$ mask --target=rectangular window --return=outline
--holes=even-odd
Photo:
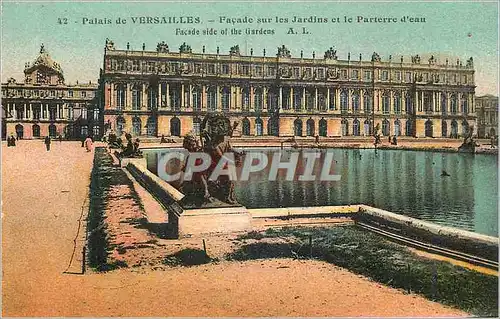
[[[370,71],[364,71],[364,77],[365,81],[367,81],[371,80],[372,76],[372,72]]]
[[[138,71],[140,67],[139,65],[139,61],[135,60],[134,60],[132,64],[132,71]]]
[[[357,80],[359,76],[359,71],[357,70],[352,70],[351,75],[351,79]]]
[[[311,68],[306,68],[305,67],[304,72],[305,77],[310,78],[312,74],[311,72]]]
[[[317,77],[320,79],[324,78],[324,69],[322,68],[318,68],[317,71]]]
[[[270,67],[267,67],[267,76],[275,76],[276,74],[276,68],[272,66],[268,66]]]
[[[68,97],[73,97],[73,92],[74,91],[70,90],[68,92]]]
[[[87,111],[86,107],[81,107],[81,118],[83,119],[87,119]]]
[[[397,81],[401,81],[401,73],[400,71],[396,71],[395,73],[395,77]]]
[[[81,97],[86,97],[86,91],[82,91],[81,93]]]
[[[97,108],[93,110],[93,119],[94,121],[98,121],[99,119],[99,108],[98,110]]]
[[[406,72],[405,82],[409,83],[413,81],[412,80],[411,72]]]
[[[256,66],[255,69],[255,75],[257,76],[261,76],[263,75],[262,66]]]
[[[195,63],[194,67],[195,73],[199,74],[202,73],[203,68],[201,63]]]
[[[122,71],[125,70],[124,63],[124,61],[120,60],[119,60],[117,64],[117,69],[118,71]]]
[[[341,78],[343,79],[347,79],[347,70],[341,70]]]
[[[423,76],[423,80],[424,82],[428,82],[429,80],[429,74],[428,73],[424,73]]]
[[[300,78],[300,69],[297,67],[296,66],[293,70],[293,74],[295,78]]]
[[[208,64],[208,69],[207,71],[209,71],[206,73],[211,74],[215,74],[215,64]]]
[[[222,72],[222,74],[226,75],[230,73],[229,69],[229,65],[227,64],[222,64],[221,70]]]
[[[388,71],[387,70],[383,70],[385,71],[382,71],[382,76],[381,80],[384,81],[388,81],[389,79],[388,75]]]
[[[467,84],[467,75],[463,75],[462,80],[462,84]]]
[[[243,65],[241,66],[241,70],[240,74],[243,75],[249,75],[249,70],[250,70],[248,65]]]
[[[34,90],[34,96],[38,97],[39,95],[39,91],[38,90]]]

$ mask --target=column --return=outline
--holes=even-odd
[[[394,93],[391,89],[389,97],[390,100],[389,103],[389,112],[390,114],[394,114]]]
[[[27,109],[26,104],[25,102],[24,107],[23,119],[27,119]]]
[[[170,98],[170,94],[169,85],[170,84],[166,83],[166,104],[167,108],[171,109]]]
[[[290,88],[290,94],[289,98],[290,104],[290,110],[291,110],[295,111],[294,102],[294,89],[292,85]]]
[[[263,87],[262,93],[263,103],[263,110],[269,109],[268,108],[267,101],[268,89],[267,87]]]
[[[280,86],[279,89],[279,102],[278,109],[280,109],[281,111],[282,107],[283,98],[282,93],[283,93],[282,90],[282,86]]]
[[[331,88],[327,87],[327,91],[326,104],[327,104],[326,107],[327,111],[330,111],[330,89]]]
[[[33,120],[33,112],[32,103],[29,103],[30,117],[31,120]]]
[[[204,84],[202,87],[202,100],[201,98],[202,102],[201,109],[205,111],[206,111],[207,107],[207,100],[206,87]]]
[[[181,90],[180,105],[183,110],[185,106],[184,103],[185,105],[184,96],[185,92],[184,88],[184,84],[181,84]]]
[[[115,108],[115,86],[111,81],[109,84],[110,93],[110,97],[109,106],[112,110],[113,109]]]
[[[314,107],[317,112],[319,110],[318,95],[318,90],[316,86],[315,89],[315,105]]]
[[[188,89],[189,106],[192,110],[193,106],[193,97],[192,86],[193,85],[189,84]]]
[[[250,103],[249,109],[251,110],[255,110],[254,103],[253,104],[254,100],[254,89],[252,85],[250,85],[250,99],[249,103]]]
[[[157,100],[157,107],[158,109],[162,107],[161,94],[162,84],[160,83],[158,83]]]
[[[305,109],[305,87],[303,87],[302,90],[302,94],[301,107],[301,111],[304,111]]]
[[[141,102],[140,109],[142,109],[146,108],[147,104],[146,86],[145,85],[143,82],[141,85],[142,90],[141,91]]]
[[[336,89],[335,90],[335,98],[336,104],[335,102],[336,108],[337,109],[335,110],[340,111],[340,91],[342,91],[338,88]]]
[[[60,110],[59,104],[56,104],[56,120],[60,119],[59,118],[59,114]]]
[[[129,82],[127,82],[126,87],[125,97],[126,103],[124,109],[128,109],[127,110],[131,108],[131,86]]]
[[[17,119],[17,111],[15,105],[15,103],[12,103],[12,108],[11,106],[12,111],[13,119]]]

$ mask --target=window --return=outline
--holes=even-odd
[[[73,97],[73,92],[74,91],[70,90],[68,92],[68,97]],[[36,92],[35,96],[39,95],[37,93]]]
[[[139,65],[139,61],[135,60],[132,63],[132,71],[138,71],[140,67]]]
[[[207,73],[209,74],[213,74],[217,73],[215,71],[215,64],[211,64],[213,63],[209,64],[208,65]]]
[[[268,67],[267,68],[267,76],[275,76],[276,74],[276,68],[271,66],[270,66]]]
[[[381,79],[381,80],[385,81],[389,80],[388,73],[387,69],[386,71],[385,69],[383,72],[382,70]]]
[[[240,68],[240,75],[249,75],[249,66],[247,65],[241,65]]]
[[[396,71],[395,73],[395,77],[397,81],[401,81],[401,73],[400,71]]]
[[[84,106],[82,106],[81,109],[81,118],[83,119],[87,119],[87,108]]]
[[[99,119],[99,110],[100,109],[97,108],[93,109],[93,119],[94,121],[98,121]]]
[[[341,78],[343,79],[347,79],[347,70],[341,70]]]
[[[55,92],[56,91],[52,90],[51,89],[50,94],[51,97],[55,97]]]
[[[348,109],[348,99],[347,92],[344,90],[342,90],[340,96],[341,111],[347,111]]]
[[[412,82],[411,72],[406,72],[405,82],[406,81],[408,83]]]
[[[141,91],[139,87],[138,86],[134,86],[132,90],[132,109],[135,110],[140,110],[141,106]]]
[[[330,92],[329,110],[336,110],[336,102],[335,89],[328,89],[330,90],[329,94]]]
[[[384,114],[388,114],[389,113],[390,103],[390,98],[388,93],[384,93],[382,99],[382,110]]]
[[[155,68],[155,63],[153,62],[148,62],[147,65],[147,71],[149,72],[153,72]]]
[[[39,91],[38,90],[34,90],[34,96],[37,97],[39,96]],[[72,90],[71,92],[71,97],[72,95]]]
[[[225,74],[226,75],[230,73],[229,70],[229,65],[227,64],[222,64],[222,74]]]
[[[201,63],[195,63],[194,68],[195,73],[198,73],[199,74],[203,72],[203,68]]]
[[[310,78],[312,74],[311,68],[306,68],[305,67],[304,72],[305,77]]]
[[[371,78],[371,74],[372,72],[370,71],[364,71],[364,80],[367,81],[371,80],[372,76]]]
[[[359,71],[357,70],[352,70],[351,75],[351,79],[356,79],[354,80],[358,79],[359,75]]]
[[[255,75],[257,76],[261,76],[263,75],[262,66],[256,66],[255,69]]]
[[[423,80],[424,82],[428,82],[429,80],[429,74],[428,73],[424,73],[423,76]]]
[[[81,97],[86,97],[86,93],[88,93],[86,91],[82,91],[81,93]]]
[[[296,66],[293,70],[293,75],[295,78],[299,78],[300,76],[300,69],[297,67]]]
[[[318,68],[317,71],[317,77],[321,79],[322,78],[324,78],[324,69],[322,68]]]

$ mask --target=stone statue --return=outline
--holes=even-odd
[[[381,62],[381,58],[379,54],[375,52],[373,52],[371,60],[373,62]]]
[[[472,68],[474,67],[473,58],[474,57],[470,57],[467,61],[466,63],[466,67],[468,68]]]
[[[112,42],[109,38],[106,38],[105,49],[107,51],[115,50],[114,44],[113,40]]]
[[[429,63],[429,65],[433,65],[437,63],[435,62],[437,61],[434,56],[435,55],[431,55],[431,56],[428,61]]]
[[[232,56],[240,56],[240,50],[239,45],[235,45],[230,48],[230,50],[229,54]]]
[[[192,53],[192,51],[191,47],[184,42],[183,43],[179,48],[179,52],[182,53]]]
[[[231,126],[229,119],[222,114],[218,113],[211,113],[206,115],[201,124],[201,129],[202,147],[203,151],[210,155],[212,162],[209,168],[209,177],[225,153],[230,153],[234,154],[235,161],[234,165],[239,165],[242,154],[234,151],[230,143],[230,139],[238,124],[237,122],[233,123],[233,126]],[[212,196],[217,197],[222,201],[231,204],[236,204],[236,199],[234,193],[234,182],[226,175],[221,175],[217,179],[209,184],[209,191]]]
[[[464,137],[464,140],[461,146],[458,148],[459,152],[472,153],[476,152],[475,151],[475,147],[478,146],[474,140],[473,137],[474,128],[473,126],[469,126],[466,133]]]
[[[126,132],[125,136],[127,143],[125,147],[122,147],[122,152],[118,153],[120,157],[133,158],[142,158],[142,153],[139,149],[139,138],[138,140],[137,138],[135,142],[132,141],[132,135]]]
[[[337,60],[337,51],[332,48],[334,47],[330,47],[327,51],[325,51],[324,55],[324,59],[335,60]]]
[[[378,144],[381,144],[381,138],[380,125],[381,124],[377,123],[374,129],[373,135],[375,140],[374,141],[375,148]]]
[[[418,54],[416,55],[411,57],[412,63],[416,64],[420,64],[420,60],[421,60],[419,55]]]
[[[169,52],[169,48],[167,43],[164,42],[166,41],[163,41],[157,44],[157,46],[156,51],[162,53],[167,53]]]
[[[291,54],[289,50],[284,46],[286,45],[282,45],[282,47],[278,47],[277,57],[286,58],[291,58]]]

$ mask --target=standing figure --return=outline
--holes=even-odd
[[[16,139],[13,135],[12,133],[10,137],[8,137],[7,141],[7,145],[8,147],[13,146],[15,147],[16,145]]]
[[[46,150],[49,151],[50,151],[51,140],[49,136],[46,136],[44,140],[44,142],[46,146]]]
[[[91,152],[93,148],[93,142],[90,136],[87,136],[87,137],[84,142],[86,150],[88,151],[86,152]]]
[[[61,134],[59,134],[58,139],[60,143],[62,143],[62,139],[63,139]]]

